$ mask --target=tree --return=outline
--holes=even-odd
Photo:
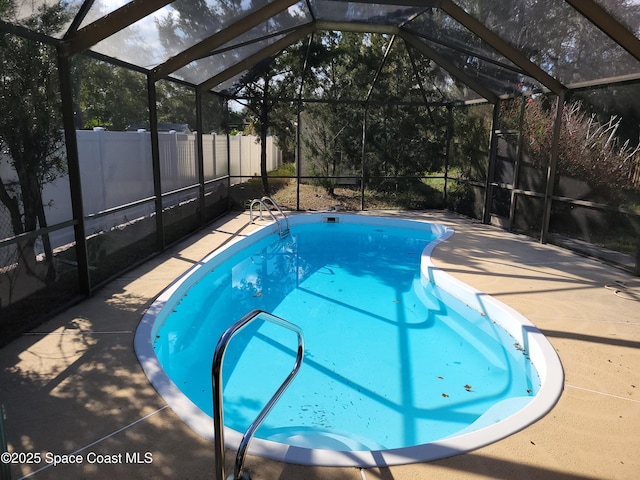
[[[1,34],[0,39],[0,146],[0,151],[7,156],[15,174],[15,178],[0,178],[0,200],[9,213],[13,234],[18,235],[47,227],[42,198],[42,184],[57,178],[65,169],[64,157],[61,148],[62,143],[61,116],[55,50],[44,44],[9,34]],[[29,29],[46,34],[52,34],[60,29],[67,19],[62,5],[58,3],[50,6],[42,5],[34,15],[25,19],[24,24]],[[32,237],[21,241],[17,244],[19,264],[25,268],[28,274],[42,279],[35,258],[34,250],[36,239]],[[45,250],[49,263],[45,278],[50,279],[55,275],[48,237],[44,234]]]
[[[440,70],[429,62],[415,59],[416,53],[411,51],[401,42],[388,35],[327,32],[316,39],[317,59],[312,75],[317,81],[307,87],[306,96],[320,93],[329,103],[306,107],[304,116],[305,152],[313,163],[314,173],[320,176],[331,176],[360,171],[362,164],[362,119],[366,114],[366,177],[405,176],[419,176],[441,169],[448,122],[447,109],[411,104],[443,99],[446,82],[434,81]],[[362,103],[356,106],[337,103],[341,99],[358,100]],[[331,193],[333,186],[331,180],[322,185]]]
[[[479,2],[475,0],[458,0],[458,4],[505,40],[517,48],[526,56],[548,73],[565,84],[600,78],[605,78],[630,73],[636,70],[636,60],[602,32],[579,12],[564,1],[515,0],[510,2]],[[635,2],[616,0],[617,1],[599,2],[610,14],[633,32],[640,23],[640,10]],[[476,36],[462,30],[457,34],[466,41],[468,45],[479,45],[480,39]]]
[[[298,90],[306,49],[303,42],[297,42],[275,58],[268,59],[256,65],[244,75],[243,79],[245,83],[241,90],[241,95],[251,99],[244,103],[246,117],[250,120],[252,129],[258,132],[259,140],[261,144],[261,177],[264,195],[269,195],[270,191],[266,166],[266,138],[270,132],[276,136],[280,147],[289,147],[289,157],[294,144],[291,140],[294,133],[293,126],[293,121],[296,116],[296,107],[295,102],[283,99],[296,97]]]
[[[270,192],[266,165],[267,161],[266,143],[266,139],[269,132],[269,125],[270,115],[273,110],[277,100],[270,99],[270,85],[274,77],[273,72],[270,65],[266,65],[260,76],[244,88],[252,92],[252,100],[246,105],[254,127],[258,132],[258,137],[261,144],[260,170],[263,189],[263,194],[269,196]]]
[[[311,174],[318,177],[318,183],[325,188],[328,194],[334,195],[335,180],[327,177],[344,175],[349,167],[349,163],[341,147],[342,142],[340,137],[344,134],[348,135],[351,126],[347,123],[341,126],[337,123],[341,118],[337,113],[337,105],[317,104],[306,108],[302,121],[304,134],[303,141],[304,157],[309,157],[312,161],[310,170]]]
[[[76,109],[76,129],[99,126],[114,130],[123,130],[129,125],[134,124],[147,123],[149,118],[146,79],[143,75],[136,72],[102,62],[86,56],[79,55],[74,58],[72,65],[72,74],[74,81],[74,97],[77,102]]]

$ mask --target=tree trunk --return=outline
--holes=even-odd
[[[268,78],[265,83],[264,96],[261,104],[260,121],[260,134],[261,154],[260,163],[261,177],[263,189],[263,194],[270,197],[270,191],[267,172],[267,135],[269,127],[268,122],[268,111],[269,109],[267,101],[268,85]]]
[[[49,234],[45,232],[42,236],[43,245],[47,266],[46,281],[49,283],[55,280],[57,275],[53,250]],[[47,223],[42,198],[42,194],[41,192],[38,213],[38,220],[39,226],[42,230],[47,227]]]
[[[18,235],[34,231],[47,226],[42,198],[42,191],[40,182],[33,166],[39,163],[31,158],[29,149],[25,148],[23,153],[16,149],[11,152],[15,156],[22,159],[14,162],[20,188],[22,202],[22,211],[17,197],[11,195],[5,188],[4,184],[0,185],[0,200],[9,211],[14,235]],[[21,241],[17,244],[18,254],[18,263],[24,267],[26,273],[42,281],[49,281],[54,280],[56,275],[51,244],[48,234],[43,234],[43,244],[47,261],[46,274],[42,270],[42,265],[38,265],[35,256],[35,250],[36,238],[31,238]]]
[[[267,168],[267,148],[266,144],[267,140],[267,126],[263,123],[261,123],[260,133],[261,153],[260,165],[262,185],[263,187],[263,194],[270,197],[270,190],[268,181]]]

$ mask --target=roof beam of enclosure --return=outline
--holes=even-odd
[[[63,38],[66,40],[76,33],[88,13],[91,9],[94,3],[94,0],[85,0],[82,4],[79,10],[75,15],[71,24],[68,28]]]
[[[635,74],[630,74],[611,77],[588,81],[579,82],[567,84],[567,88],[571,90],[577,90],[591,88],[605,88],[613,85],[640,82],[640,73],[633,73]]]
[[[10,23],[0,20],[0,33],[9,33],[20,37],[50,45],[58,46],[61,42],[59,40],[52,37],[17,24]]]
[[[498,100],[498,96],[493,92],[485,87],[466,73],[454,65],[414,35],[403,31],[399,34],[404,40],[448,72],[452,76],[465,84],[488,101],[495,104]]]
[[[494,59],[487,55],[484,55],[472,50],[436,37],[437,36],[430,35],[420,32],[412,31],[412,33],[418,37],[428,41],[442,46],[448,49],[464,54],[464,55],[474,57],[487,63],[498,66],[500,68],[515,72],[521,75],[526,75],[524,71],[515,65]]]
[[[239,62],[230,67],[206,81],[200,84],[197,88],[202,91],[207,91],[243,72],[267,58],[276,54],[290,45],[310,34],[314,31],[314,23],[308,23],[288,35]]]
[[[307,7],[307,9],[311,17],[311,19],[314,23],[317,20],[314,10],[311,4],[311,0],[305,0],[305,3]]]
[[[336,31],[358,33],[386,34],[397,35],[400,30],[396,25],[373,24],[362,22],[350,22],[318,21],[314,23],[317,31]]]
[[[404,42],[405,48],[413,69],[413,73],[415,77],[420,91],[424,102],[426,103],[429,101],[428,96],[423,84],[422,79],[419,73],[417,64],[412,50],[407,42]]]
[[[522,69],[526,74],[535,79],[554,93],[557,94],[567,89],[564,85],[556,79],[548,74],[519,51],[486,27],[483,23],[476,19],[450,0],[441,0],[441,9],[489,45]]]
[[[211,36],[176,55],[153,69],[153,79],[158,80],[167,76],[179,69],[198,59],[210,55],[212,51],[248,31],[291,6],[297,2],[297,0],[276,0],[269,3],[263,7],[247,15]]]
[[[435,7],[440,6],[441,0],[394,0],[353,0],[349,3],[377,4],[375,5],[389,5],[407,7]],[[342,2],[344,0],[328,0],[331,1],[338,1]]]
[[[395,41],[396,36],[394,34],[390,39],[382,59],[376,72],[373,79],[366,97],[365,102],[366,103],[369,101],[374,90],[377,82],[387,60],[391,50]]]
[[[205,56],[200,58],[208,57],[221,54],[222,53],[236,50],[240,48],[262,42],[266,40],[269,40],[275,37],[281,37],[293,31],[297,30],[298,26],[294,26],[286,29],[277,31],[258,37],[256,37],[246,41],[236,43],[232,45],[225,45],[212,51],[208,52]]]
[[[615,19],[604,9],[592,0],[565,0],[569,4],[622,47],[626,50],[638,60],[640,61],[640,40],[622,24]]]
[[[173,0],[133,0],[112,12],[84,27],[66,39],[67,45],[65,52],[66,55],[71,55],[79,53],[89,48],[103,40],[163,7],[170,3]]]
[[[302,67],[301,75],[300,84],[298,92],[298,104],[300,100],[301,100],[304,88],[304,84],[306,79],[306,74],[308,69],[309,57],[313,43],[314,37],[314,33],[313,31],[309,37],[305,57]]]
[[[413,52],[414,49],[410,48],[409,44],[406,42],[404,42],[405,49],[410,60],[412,66],[413,74],[416,80],[424,102],[426,105],[429,101],[427,93],[424,87],[422,79],[419,73],[418,68]],[[433,116],[431,108],[427,105],[426,110],[432,125],[437,125],[437,123]],[[437,86],[433,87],[441,93]],[[444,95],[441,96],[444,98]]]
[[[395,100],[391,101],[375,100],[371,99],[367,104],[376,106],[385,105],[411,106],[422,107],[437,107],[455,105],[465,105],[486,104],[487,100],[477,100],[465,101],[461,100],[445,101],[426,101],[420,102],[413,100],[409,101]],[[268,96],[263,98],[268,101],[275,102],[294,103],[299,101],[303,103],[314,104],[341,105],[351,105],[362,106],[364,100],[360,99],[346,99],[342,98],[338,99],[322,98],[288,97],[280,97]],[[233,100],[241,100],[243,101],[256,99],[252,96],[232,94],[224,97]]]

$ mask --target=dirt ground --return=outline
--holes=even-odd
[[[285,210],[293,210],[320,211],[326,210],[347,211],[357,211],[362,210],[362,194],[359,187],[336,187],[331,195],[324,187],[301,183],[299,187],[300,200],[298,207],[297,200],[298,183],[294,180],[278,179],[271,179],[269,183],[273,199]],[[231,187],[231,196],[234,209],[239,210],[247,209],[252,199],[259,198],[263,195],[262,185],[259,180],[253,179],[241,184]],[[365,209],[384,209],[405,208],[400,199],[395,199],[393,194],[383,195],[377,192],[365,190]],[[406,197],[401,200],[406,203]]]

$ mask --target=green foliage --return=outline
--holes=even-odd
[[[450,117],[446,107],[411,105],[443,99],[444,93],[434,80],[438,73],[437,67],[428,62],[416,61],[415,54],[402,43],[387,35],[329,32],[323,35],[317,35],[312,46],[313,65],[310,69],[313,74],[305,86],[305,97],[321,96],[331,103],[306,105],[302,121],[303,135],[303,159],[311,163],[311,174],[319,176],[337,176],[360,171],[362,167],[362,128],[366,120],[366,162],[365,169],[367,177],[384,176],[419,176],[442,169]],[[334,103],[330,100],[351,99],[363,101],[360,105]],[[335,182],[327,179],[322,185],[330,192]]]
[[[17,235],[47,227],[42,198],[42,185],[56,178],[66,169],[62,145],[62,128],[56,54],[54,49],[39,42],[9,34],[0,34],[0,128],[0,152],[8,157],[16,178],[0,178],[0,201],[8,212],[13,233]],[[16,267],[8,274],[9,282],[15,282],[23,274],[42,281],[49,281],[55,279],[52,248],[47,233],[42,236],[47,262],[37,262],[35,256],[35,238],[26,238],[16,244]],[[27,28],[46,34],[59,31],[67,20],[63,6],[58,3],[49,6],[41,5],[33,15],[25,19],[24,23]],[[5,10],[11,7],[4,3]]]
[[[477,105],[475,106],[458,107],[454,109],[453,148],[453,160],[450,166],[456,166],[459,172],[459,176],[466,179],[483,181],[486,177],[492,117],[492,105]]]
[[[0,17],[4,19],[7,18],[11,17],[14,13],[15,9],[14,1],[12,0],[0,0]]]
[[[273,176],[294,177],[296,174],[296,164],[288,162],[290,163],[283,163],[278,169],[268,172],[268,176]]]
[[[617,135],[621,119],[614,116],[601,123],[595,115],[587,113],[580,102],[574,102],[563,107],[559,144],[557,170],[558,174],[577,179],[587,183],[592,190],[606,199],[616,202],[621,201],[625,191],[633,188],[631,181],[632,168],[640,161],[640,149],[632,147],[629,141],[622,143]],[[545,97],[529,98],[526,104],[522,131],[525,151],[531,164],[539,169],[544,169],[548,163],[552,144],[555,106],[549,104]],[[502,114],[504,125],[514,129],[518,128],[520,106],[514,101]]]
[[[101,126],[112,130],[121,131],[134,124],[149,124],[147,81],[145,76],[136,72],[104,63],[89,57],[77,56],[74,60],[72,74],[74,81],[76,108],[76,127],[80,129]],[[193,90],[169,81],[161,81],[156,83],[156,94],[158,123],[187,123],[194,130],[197,124],[195,105],[195,94]],[[223,131],[223,112],[220,100],[212,95],[204,95],[203,100],[203,130],[207,133],[212,131],[219,133]]]
[[[138,73],[122,68],[113,66],[88,57],[76,56],[73,63],[72,74],[76,91],[74,96],[77,102],[76,113],[76,127],[80,129],[99,126],[114,130],[123,130],[129,125],[133,124],[148,123],[147,90],[145,77]]]
[[[156,95],[158,122],[179,123],[188,123],[193,130],[196,127],[195,92],[191,89],[186,87],[169,81],[159,81],[156,86]],[[204,128],[207,133],[212,128]]]
[[[577,10],[572,8],[568,2],[525,0],[506,2],[497,2],[470,0],[460,0],[456,2],[462,8],[519,50],[527,58],[531,60],[552,76],[567,84],[598,78],[602,79],[637,70],[636,60],[611,40]],[[635,1],[616,1],[600,2],[610,14],[633,32],[637,32],[637,27],[640,23],[640,10]],[[477,43],[477,38],[468,31],[460,30],[460,45]],[[514,86],[517,82],[515,73],[510,82]]]
[[[2,34],[0,38],[0,136],[0,150],[8,155],[18,178],[17,184],[13,186],[0,177],[0,200],[10,212],[14,233],[18,234],[35,229],[40,217],[40,226],[44,226],[41,193],[42,184],[53,179],[63,171],[65,165],[61,150],[61,113],[55,50],[44,44],[9,34]],[[52,6],[42,6],[35,15],[24,20],[27,27],[46,33],[58,30],[65,21],[64,11],[60,3]]]
[[[336,180],[327,178],[319,178],[347,174],[352,171],[357,171],[358,157],[358,146],[354,139],[354,135],[357,136],[358,123],[356,119],[349,118],[349,111],[337,105],[318,104],[307,107],[302,118],[302,139],[303,161],[310,161],[310,174],[319,177],[316,183],[332,195]]]

